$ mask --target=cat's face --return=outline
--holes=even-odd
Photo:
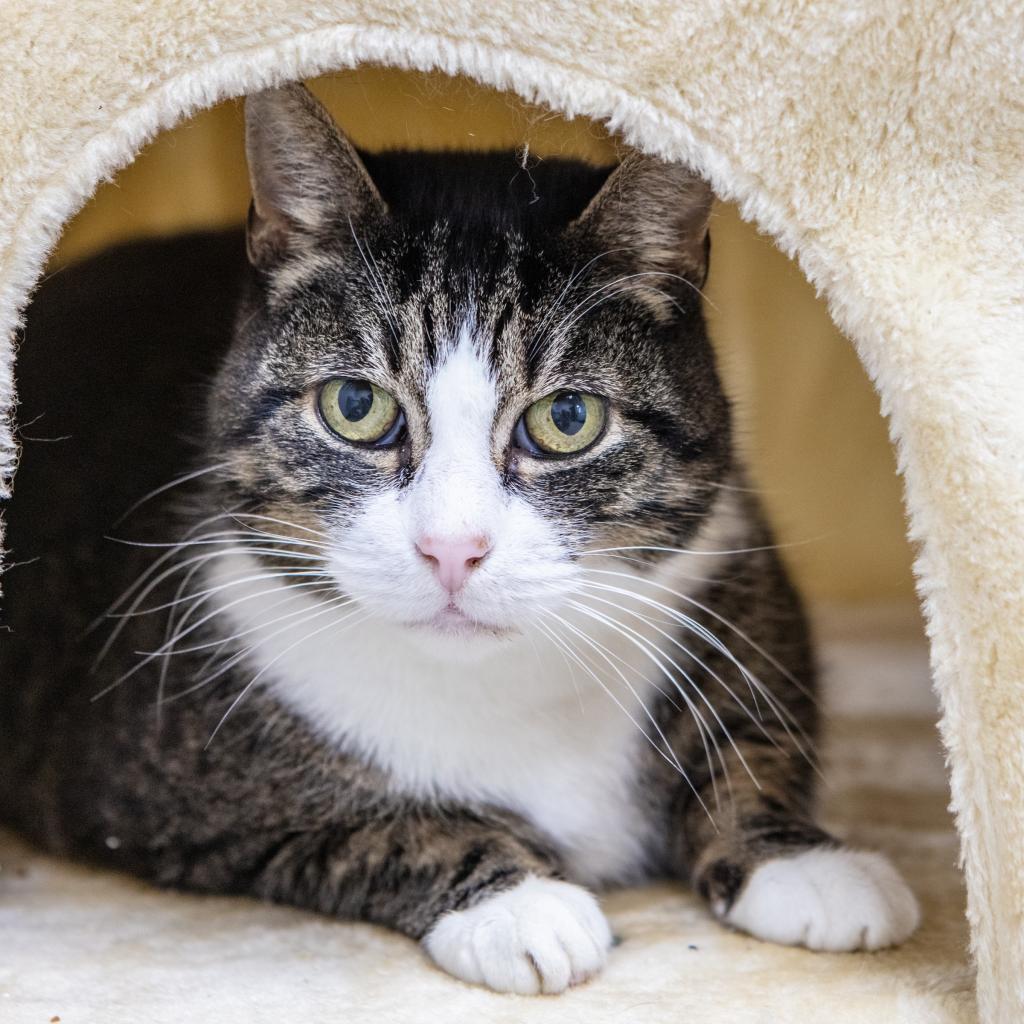
[[[703,279],[708,192],[683,170],[633,157],[601,186],[602,173],[578,165],[542,164],[513,188],[514,158],[367,157],[372,176],[304,89],[290,87],[249,100],[249,151],[255,197],[248,242],[257,280],[210,404],[217,453],[228,465],[225,497],[268,533],[289,535],[300,566],[322,568],[332,590],[442,646],[486,645],[562,608],[581,584],[580,558],[597,549],[679,547],[695,536],[713,504],[730,459],[729,417],[703,327],[697,290]],[[655,552],[625,551],[644,560]]]

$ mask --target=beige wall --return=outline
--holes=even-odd
[[[710,324],[737,407],[743,444],[790,564],[810,596],[830,600],[898,599],[912,596],[909,549],[905,539],[899,485],[876,398],[850,346],[833,327],[826,310],[797,268],[726,205],[720,204],[713,222],[712,271],[708,286]],[[582,156],[604,162],[614,157],[614,146],[601,127],[582,119],[572,122],[465,81],[366,67],[320,80],[314,86],[356,143],[365,146],[492,147],[528,144],[533,154]],[[240,223],[248,204],[240,103],[226,103],[159,137],[69,224],[55,260],[60,262],[80,257],[113,240],[196,227]]]

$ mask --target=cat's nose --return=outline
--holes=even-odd
[[[470,574],[485,558],[491,547],[489,539],[482,536],[470,536],[454,538],[441,538],[425,535],[416,542],[417,550],[433,565],[442,586],[452,594],[456,593],[463,585]]]

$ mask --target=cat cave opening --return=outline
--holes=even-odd
[[[437,338],[477,332],[474,317],[491,317],[478,333],[494,335],[489,387],[508,368],[522,364],[525,384],[493,402],[497,425],[459,421],[463,443],[480,447],[493,427],[510,435],[502,472],[537,483],[559,458],[568,470],[546,500],[564,533],[571,521],[637,522],[601,552],[624,560],[602,585],[615,588],[656,552],[693,543],[709,556],[728,555],[729,527],[708,540],[673,531],[700,513],[675,502],[722,442],[742,469],[707,483],[722,516],[743,519],[745,495],[758,494],[771,530],[764,538],[793,578],[835,663],[856,662],[856,636],[920,637],[894,462],[874,395],[853,352],[798,269],[726,203],[702,210],[712,240],[710,266],[627,265],[603,281],[592,270],[627,250],[684,248],[694,240],[659,238],[657,216],[671,220],[677,199],[652,163],[654,188],[623,179],[628,148],[593,120],[570,119],[465,79],[365,67],[309,83],[324,108],[304,115],[314,131],[333,117],[357,151],[355,177],[316,166],[318,141],[271,139],[273,108],[249,122],[249,167],[243,100],[223,102],[158,137],[69,223],[28,316],[18,366],[23,467],[10,515],[12,573],[34,558],[48,527],[27,541],[19,506],[91,509],[95,533],[158,555],[112,610],[116,636],[175,565],[171,539],[194,487],[230,466],[238,484],[274,498],[260,512],[264,529],[289,531],[297,563],[322,547],[321,523],[301,503],[344,509],[347,494],[369,493],[366,464],[348,480],[327,480],[300,427],[260,440],[260,431],[287,404],[309,407],[318,427],[362,452],[407,451],[388,472],[424,477],[423,444],[440,414],[367,382],[333,376],[313,400],[289,393],[286,381],[304,359],[306,376],[325,372],[327,355],[310,350],[306,338],[358,331],[370,312],[340,326],[314,280],[326,265],[312,238],[317,229],[351,236],[361,285],[340,281],[340,303],[352,303],[359,288],[382,307],[389,343],[409,351],[360,357],[447,366]],[[569,272],[521,351],[500,341],[532,301],[549,264],[520,265],[465,236],[467,281],[489,274],[490,292],[456,323],[449,314],[463,299],[444,292],[455,258],[416,243],[382,273],[372,241],[355,232],[361,204],[426,204],[450,194],[461,207],[452,219],[500,221],[493,195],[509,196],[532,217],[597,228],[599,249],[564,256]],[[631,436],[628,416],[614,415],[608,373],[590,368],[611,330],[644,345],[644,328],[594,320],[601,307],[637,284],[638,316],[673,317],[682,307],[660,283],[672,277],[698,296],[722,384],[674,356],[632,388],[654,394],[689,376],[680,424],[653,409],[633,414],[646,432]],[[858,687],[830,686],[828,707],[860,714],[887,690],[890,711],[928,715],[934,712],[922,650]],[[272,358],[225,352],[225,341],[260,316],[243,303],[244,280],[296,246],[269,288],[286,342]],[[426,533],[410,545],[451,589],[463,584],[481,562],[496,563],[488,528],[480,527],[454,546]],[[533,403],[517,423],[501,421],[501,402],[524,404],[531,378],[546,372],[538,349],[587,318],[581,341],[561,354],[583,385]],[[103,467],[107,479],[88,503],[79,500],[89,480],[59,469],[60,461]],[[184,604],[203,552],[184,549],[179,592],[167,604]],[[671,447],[687,447],[690,427],[698,433],[692,467],[656,463]],[[373,559],[376,544],[401,524],[382,515],[359,540]],[[93,567],[77,564],[54,568],[53,585],[74,587]],[[225,515],[239,496],[233,483],[194,525]],[[319,585],[313,566],[291,567],[300,588]],[[570,457],[600,450],[610,434],[609,465]],[[295,223],[317,215],[317,203],[328,210],[296,243]],[[395,310],[393,288],[413,296],[411,313]],[[731,405],[732,432],[715,396],[722,385]],[[483,491],[468,487],[462,504],[486,503]],[[216,457],[205,450],[204,430],[217,432]],[[286,448],[296,459],[285,469],[273,461]],[[59,377],[54,378],[54,338],[62,354]],[[697,192],[684,180],[678,203]],[[247,376],[264,389],[246,397]],[[466,369],[455,391],[474,383]]]
[[[392,746],[388,770],[414,793],[422,771],[449,794],[515,788],[540,831],[560,832],[569,807],[583,825],[564,842],[574,873],[585,880],[630,879],[642,822],[605,763],[571,762],[580,784],[569,797],[530,783],[530,764],[503,731],[478,748],[462,740],[483,727],[471,700],[444,719],[430,693],[451,696],[452,679],[559,586],[558,568],[591,555],[608,557],[565,599],[609,634],[595,644],[572,622],[535,616],[567,670],[620,681],[631,646],[671,676],[676,654],[659,642],[681,611],[647,594],[635,619],[612,622],[628,581],[667,552],[696,556],[685,578],[699,585],[709,557],[773,553],[749,574],[729,568],[711,581],[720,599],[760,627],[794,604],[780,573],[769,601],[759,589],[780,559],[804,596],[825,646],[825,709],[838,740],[829,758],[840,789],[833,820],[908,860],[915,837],[895,835],[895,814],[928,790],[917,827],[940,836],[922,872],[933,894],[956,887],[943,775],[928,721],[933,715],[894,464],[874,393],[853,353],[798,269],[724,203],[710,209],[711,270],[674,275],[699,296],[735,425],[730,439],[710,359],[700,363],[701,386],[668,357],[624,359],[600,325],[559,352],[573,380],[535,393],[546,370],[536,342],[575,325],[628,279],[654,274],[645,266],[595,285],[576,273],[615,251],[615,232],[633,232],[666,206],[664,188],[647,189],[623,216],[629,181],[607,193],[626,148],[594,121],[566,118],[464,79],[367,67],[315,80],[310,86],[353,144],[297,182],[302,146],[251,145],[247,170],[242,102],[222,103],[159,137],[69,224],[28,317],[19,355],[21,471],[10,517],[12,594],[42,543],[68,544],[69,556],[47,568],[50,594],[100,591],[111,559],[139,562],[99,622],[50,599],[36,602],[49,636],[105,634],[92,663],[124,657],[95,687],[101,700],[155,668],[156,708],[200,691],[257,655],[255,667],[190,749],[217,752],[250,742],[247,698],[258,680],[301,679],[287,708],[331,737],[359,735],[369,750]],[[451,193],[466,202],[449,220],[496,222],[479,180],[539,209],[568,180],[591,187],[562,210],[566,224],[612,240],[572,271],[528,342],[503,342],[545,282],[542,259],[527,273],[465,232],[466,250],[437,248],[429,230],[383,265],[353,212],[415,192],[421,208]],[[371,680],[401,661],[400,645],[330,583],[333,571],[357,574],[369,608],[389,604],[405,622],[442,596],[430,623],[446,636],[417,654],[427,678],[390,705],[363,702],[366,686],[343,689],[351,718],[341,722],[328,679]],[[738,520],[757,492],[775,539],[729,548],[730,521],[683,549],[692,471]],[[209,892],[230,889],[201,858],[149,871],[120,830],[70,839],[71,848],[99,842],[109,863]],[[877,946],[904,939],[916,918],[896,877],[870,859],[850,862],[887,899],[885,920],[862,925]],[[728,925],[788,942],[725,888],[751,864],[724,863],[696,887]],[[414,914],[401,924],[441,966],[466,979],[515,990],[515,977],[467,977],[457,956],[459,937]],[[324,228],[351,234],[357,287],[314,244]],[[356,337],[371,321],[369,305],[381,311],[379,343],[345,353],[357,370],[330,357],[331,336]],[[69,523],[112,539],[103,559],[72,557]],[[638,318],[671,319],[677,297],[654,287],[636,295]],[[636,721],[588,708],[594,732],[614,745]],[[512,580],[466,612],[459,596],[490,571]],[[249,269],[267,273],[266,306],[236,310]],[[715,479],[713,452],[732,440],[747,476]],[[574,903],[574,924],[607,945],[608,930],[590,902]],[[536,683],[525,659],[495,669],[512,695]],[[634,399],[682,388],[690,405],[678,417]],[[597,809],[619,826],[597,854],[586,852]],[[803,638],[781,635],[769,666],[807,657]],[[615,545],[570,552],[574,536],[615,529]],[[320,639],[328,626],[363,645],[349,660]],[[259,722],[261,737],[288,775],[278,722]],[[753,652],[761,649],[730,613],[704,610]],[[492,283],[468,302],[444,289],[454,280]],[[80,476],[45,469],[80,444]],[[454,866],[463,885],[484,856],[479,843]],[[509,912],[565,897],[555,881]],[[193,631],[220,613],[232,628],[217,640]],[[448,727],[463,738],[435,751],[423,739]],[[321,511],[351,536],[331,550]],[[206,544],[218,547],[227,575],[209,576]],[[177,653],[192,658],[196,672],[183,683],[174,678]],[[182,462],[181,453],[203,448],[206,429],[217,457]],[[157,612],[160,626],[125,646],[125,636]],[[14,667],[45,675],[45,655],[35,651]],[[658,749],[662,727],[652,714],[639,731]],[[478,175],[470,189],[448,190],[445,174]],[[528,562],[545,584],[531,591],[515,569]],[[615,338],[647,338],[621,314]],[[55,510],[52,530],[45,515],[19,521],[19,507]],[[18,821],[32,835],[32,807],[18,797]],[[527,720],[543,752],[546,716]],[[443,672],[438,663],[454,635],[460,649]],[[429,449],[446,451],[445,470],[434,471]],[[315,611],[294,596],[300,590],[324,601]],[[310,907],[270,886],[259,894]],[[233,330],[255,341],[225,351]],[[888,784],[893,793],[880,810],[871,799]],[[697,933],[710,921],[687,904]],[[678,447],[690,444],[690,469],[680,467]],[[757,705],[757,680],[739,671]],[[822,948],[847,948],[826,930]],[[279,825],[273,799],[260,810]],[[540,981],[557,988],[556,967]]]

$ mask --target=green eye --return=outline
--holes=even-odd
[[[593,395],[569,390],[552,393],[531,405],[520,422],[529,440],[543,453],[562,455],[578,453],[591,446],[601,435],[606,419],[606,407],[603,400]]]
[[[327,382],[321,389],[318,402],[320,413],[326,425],[337,435],[352,442],[368,444],[388,443],[396,433],[401,413],[398,403],[392,395],[368,381],[348,378],[336,378]]]

